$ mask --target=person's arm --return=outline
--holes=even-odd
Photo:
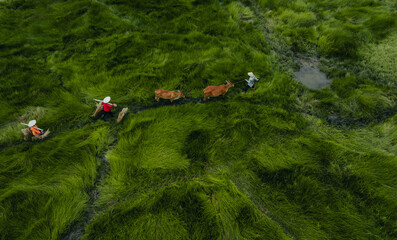
[[[245,79],[245,81],[249,82],[249,80]]]

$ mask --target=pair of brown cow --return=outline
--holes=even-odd
[[[203,91],[204,95],[204,97],[203,101],[205,101],[210,97],[216,97],[220,95],[224,96],[230,87],[234,87],[234,84],[229,81],[225,81],[227,83],[219,86],[210,86],[206,87]],[[169,91],[162,89],[156,89],[155,92],[155,98],[157,102],[161,98],[166,99],[170,99],[170,102],[177,99],[181,98],[185,98],[184,94],[178,90],[177,92],[175,91]]]

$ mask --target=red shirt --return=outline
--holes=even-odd
[[[111,108],[115,105],[113,104],[111,105],[107,103],[101,102],[101,105],[105,106],[104,107],[104,111],[107,112],[111,111]]]

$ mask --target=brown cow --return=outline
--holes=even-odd
[[[220,95],[224,96],[230,87],[234,87],[234,84],[229,81],[226,81],[227,84],[222,85],[218,86],[210,86],[206,87],[203,91],[204,95],[204,97],[203,101],[205,101],[210,97],[216,97]]]
[[[181,92],[178,89],[178,92],[174,91],[169,91],[162,89],[156,89],[155,92],[155,97],[156,101],[159,101],[160,98],[166,99],[170,99],[170,103],[171,102],[174,100],[181,98],[185,98],[185,95]]]

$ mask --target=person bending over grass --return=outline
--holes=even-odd
[[[44,131],[36,126],[36,120],[30,120],[28,124],[22,123],[21,124],[29,127],[27,129],[23,129],[22,131],[25,136],[25,141],[30,133],[31,133],[36,137],[37,137],[44,134]]]
[[[111,104],[108,102],[112,99],[109,96],[108,97],[104,97],[106,98],[101,102],[101,106],[102,104],[103,106],[104,113],[101,118],[104,119],[108,116],[113,117],[113,112],[112,114],[111,109],[114,105],[114,107],[117,107],[117,104]]]
[[[49,129],[46,130],[48,131],[44,131],[44,130],[37,127],[36,124],[36,120],[31,120],[28,124],[22,123],[21,124],[29,127],[21,130],[21,131],[24,135],[24,140],[27,140],[29,136],[32,133],[34,135],[33,139],[43,139],[47,137],[50,133]]]
[[[248,89],[251,88],[252,88],[254,92],[255,90],[255,84],[254,86],[255,81],[259,81],[252,72],[248,72],[249,77],[250,76],[249,80],[245,79],[246,82],[247,80],[247,84],[244,89],[242,93],[243,94],[245,94]]]
[[[44,132],[44,131],[36,126],[35,123],[36,125],[36,120],[33,120],[28,123],[29,129],[35,137],[37,137],[45,133]]]

